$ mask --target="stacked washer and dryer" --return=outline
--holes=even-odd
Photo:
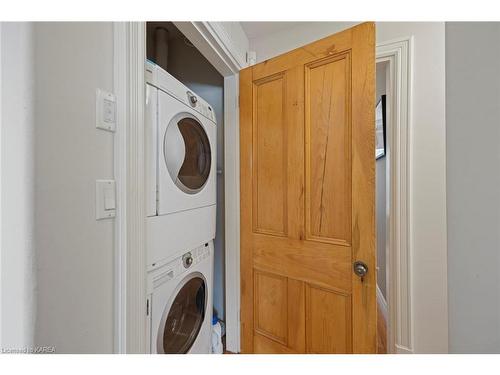
[[[150,346],[150,353],[210,353],[211,337],[213,286],[213,262],[216,219],[216,116],[211,106],[156,64],[147,61],[145,70],[146,86],[146,164],[147,230],[148,303]]]

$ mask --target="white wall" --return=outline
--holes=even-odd
[[[1,23],[1,30],[1,124],[2,128],[1,147],[1,179],[2,183],[1,196],[2,206],[1,215],[1,298],[1,347],[7,349],[23,349],[33,346],[35,305],[34,260],[34,125],[33,105],[34,101],[33,89],[34,85],[33,64],[33,26],[29,23]]]
[[[114,220],[95,221],[95,180],[113,178],[113,134],[95,129],[95,88],[113,91],[113,27],[111,23],[37,23],[35,27],[36,122],[35,145],[35,162],[36,241],[38,272],[38,309],[36,325],[36,345],[54,345],[58,353],[108,353],[113,351],[113,308]]]
[[[330,35],[339,31],[343,30],[356,24],[355,22],[301,22],[298,26],[295,21],[290,28],[283,27],[280,31],[270,34],[262,35],[256,38],[250,39],[250,44],[249,48],[257,53],[257,62],[261,62],[265,60],[312,42]]]
[[[446,352],[448,348],[448,332],[447,289],[446,279],[447,269],[446,208],[445,101],[445,36],[444,23],[424,23],[382,22],[377,24],[377,43],[410,36],[414,36],[414,89],[412,101],[412,127],[410,131],[411,182],[410,191],[412,198],[410,204],[412,263],[412,296],[413,300],[412,315],[414,326],[413,346],[416,353]],[[261,61],[331,34],[354,24],[352,23],[308,22],[300,26],[250,40],[250,49],[257,52],[257,61]]]
[[[449,306],[450,353],[500,353],[500,200],[499,196],[500,176],[500,80],[499,68],[500,52],[500,23],[447,23],[446,28],[447,150],[448,208],[448,230]]]

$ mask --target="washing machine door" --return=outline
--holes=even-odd
[[[157,349],[158,353],[175,354],[183,354],[188,352],[195,342],[203,323],[205,316],[208,297],[206,281],[201,273],[196,272],[189,275],[181,282],[174,293],[170,303],[167,305],[162,318],[158,334]]]
[[[195,194],[199,192],[203,189],[209,178],[211,169],[211,149],[209,139],[203,126],[195,116],[186,112],[179,114],[172,118],[166,129],[163,148],[165,161],[170,177],[177,187],[185,193],[190,194]]]

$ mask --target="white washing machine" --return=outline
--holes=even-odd
[[[146,170],[148,269],[153,269],[179,254],[215,238],[216,214],[216,119],[214,111],[210,105],[157,65],[148,61],[146,65]]]
[[[211,241],[157,268],[148,274],[148,290],[150,353],[161,354],[211,354],[211,326],[212,316],[213,242]]]

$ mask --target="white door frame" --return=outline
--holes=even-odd
[[[147,353],[146,290],[145,203],[144,182],[144,124],[145,102],[144,76],[145,48],[145,22],[116,22],[114,26],[114,89],[117,100],[117,129],[115,139],[115,171],[117,202],[115,237],[115,330],[114,338],[115,353]],[[226,280],[233,280],[237,282],[226,283],[226,329],[228,350],[239,351],[239,145],[238,72],[246,66],[246,52],[237,47],[218,22],[174,22],[178,28],[224,77],[225,198],[226,234],[225,242],[226,254]]]
[[[389,130],[387,136],[388,144],[387,157],[388,163],[387,190],[386,195],[389,212],[387,226],[388,252],[387,256],[388,312],[388,353],[413,353],[413,320],[412,313],[411,273],[412,267],[411,261],[410,234],[411,229],[410,216],[410,142],[412,83],[413,61],[413,37],[408,37],[378,44],[376,48],[376,62],[387,62],[389,66],[389,98],[387,107]]]
[[[146,268],[145,231],[144,154],[144,124],[145,102],[144,67],[145,59],[145,23],[120,22],[114,24],[114,89],[117,101],[117,118],[114,150],[117,205],[115,224],[115,302],[114,352],[119,353],[146,353]]]
[[[0,22],[0,349],[3,348],[2,343],[3,330],[2,327],[2,291],[2,282],[1,284],[2,276],[2,225],[3,227],[1,211],[2,212],[2,192],[3,188],[2,171],[2,130],[3,126],[2,117],[2,96],[3,88],[2,65],[2,32],[3,24],[4,23]]]

